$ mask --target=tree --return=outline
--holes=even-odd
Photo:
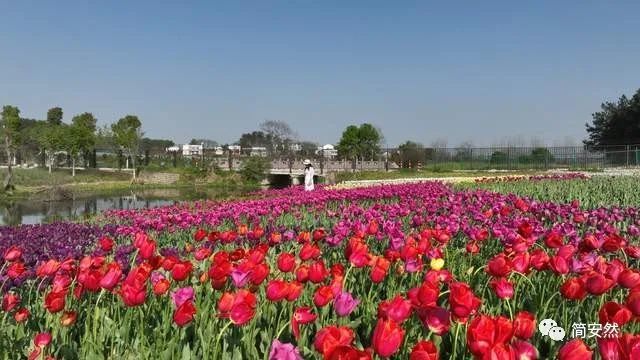
[[[254,131],[250,133],[246,133],[242,134],[240,138],[237,142],[245,152],[250,151],[249,148],[254,147],[265,147],[268,151],[272,151],[274,147],[274,142],[272,136],[261,131]]]
[[[9,191],[14,188],[12,183],[13,175],[13,171],[12,167],[16,151],[20,143],[21,138],[20,137],[21,124],[20,111],[17,107],[7,105],[3,107],[1,121],[2,119],[2,131],[5,142],[5,148],[7,159],[7,174],[5,178],[3,187],[4,191]]]
[[[339,156],[348,159],[354,159],[358,157],[360,153],[360,141],[359,128],[354,125],[349,125],[343,132],[340,140],[337,146]]]
[[[417,167],[418,163],[423,163],[425,159],[425,150],[423,145],[419,143],[411,141],[407,141],[398,147],[398,153],[392,155],[392,160],[397,163],[403,168],[413,168]]]
[[[55,161],[56,152],[66,148],[67,134],[67,125],[63,123],[58,124],[45,122],[40,127],[37,137],[41,148],[44,152],[49,173],[51,174]]]
[[[256,156],[252,156],[245,160],[241,169],[240,173],[244,180],[255,183],[259,182],[264,179],[267,174],[270,170],[270,162],[266,159],[262,157]]]
[[[110,126],[114,137],[115,144],[126,151],[131,158],[133,163],[133,178],[136,179],[136,158],[138,154],[140,141],[142,137],[141,126],[141,122],[137,116],[133,115],[127,115],[120,119],[115,123]]]
[[[75,176],[75,166],[76,160],[79,154],[83,154],[85,159],[88,157],[87,155],[89,151],[94,148],[96,140],[96,127],[97,119],[90,113],[84,113],[73,117],[71,125],[65,128],[66,135],[64,143],[68,153],[71,157],[72,165],[72,176]]]
[[[353,160],[374,160],[380,152],[380,144],[382,137],[380,132],[372,124],[364,123],[359,126],[351,125],[344,130],[341,138],[337,146],[338,153],[341,157]]]
[[[588,135],[588,139],[584,141],[585,145],[596,147],[600,147],[608,145],[615,145],[636,144],[640,142],[640,90],[639,88],[630,100],[624,95],[621,96],[617,103],[607,102],[601,104],[601,111],[591,115],[593,119],[592,124],[585,124]]]
[[[218,146],[218,142],[208,139],[200,139],[194,138],[188,143],[191,145],[198,145],[202,144],[205,149],[210,149],[214,148]]]
[[[63,112],[62,108],[58,107],[54,107],[50,109],[49,109],[47,113],[47,122],[51,125],[61,125],[62,123],[63,116]]]
[[[260,124],[260,130],[271,138],[273,142],[274,150],[283,152],[287,152],[292,142],[297,138],[297,134],[295,132],[287,122],[280,120],[268,120]]]

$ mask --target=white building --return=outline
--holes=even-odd
[[[169,147],[165,149],[167,153],[168,152],[172,152],[170,153],[176,152],[180,152],[181,150],[182,149],[178,146],[171,146],[173,147]]]
[[[239,145],[229,145],[228,147],[228,151],[232,154],[236,154],[236,155],[240,154],[241,150],[241,146]]]
[[[224,150],[223,147],[219,146],[217,146],[214,148],[214,152],[216,156],[219,156],[224,154]]]
[[[325,145],[317,148],[316,153],[316,155],[322,155],[326,158],[333,158],[337,157],[338,153],[338,152],[332,144],[327,144]]]
[[[183,156],[188,156],[186,157],[195,156],[202,156],[203,152],[203,146],[202,144],[196,145],[192,145],[186,144],[182,146],[182,152]]]
[[[265,147],[251,147],[250,150],[250,156],[255,156],[266,157],[267,155],[267,148]]]

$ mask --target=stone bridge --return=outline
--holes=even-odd
[[[374,171],[383,171],[387,170],[398,169],[398,165],[393,162],[379,161],[359,161],[355,163],[351,161],[343,160],[332,160],[326,159],[322,161],[316,159],[312,161],[315,171],[316,178],[324,178],[334,173],[341,172]],[[296,185],[300,183],[304,174],[304,163],[300,160],[293,161],[283,160],[272,160],[270,173],[271,177],[270,181],[278,180],[282,183],[282,179],[275,179],[278,177],[288,177],[291,184]],[[221,157],[213,159],[211,163],[216,165],[222,169],[232,170],[237,171],[241,169],[245,158],[235,158]]]

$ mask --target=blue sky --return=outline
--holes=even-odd
[[[159,1],[0,1],[0,104],[17,104],[25,117],[43,118],[48,108],[61,105],[67,122],[76,113],[92,111],[104,125],[126,114],[138,114],[148,136],[184,141],[197,136],[224,142],[234,142],[242,132],[252,131],[265,119],[287,120],[302,138],[324,143],[337,141],[345,125],[370,121],[381,128],[389,146],[410,139],[428,143],[445,138],[451,147],[468,140],[477,145],[491,145],[507,139],[539,139],[553,145],[585,137],[584,125],[603,100],[613,100],[640,87],[639,1],[377,1],[213,1],[191,2]]]

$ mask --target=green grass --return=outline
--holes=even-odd
[[[469,189],[480,188],[503,193],[512,193],[529,197],[541,201],[549,201],[561,203],[567,203],[578,199],[584,208],[595,208],[603,206],[640,206],[640,178],[629,176],[615,177],[597,176],[584,180],[568,180],[556,181],[552,180],[507,182],[499,183],[462,183],[454,186],[458,189]]]
[[[382,171],[343,172],[336,173],[336,182],[359,180],[384,180],[391,179],[414,178],[458,177],[504,176],[509,175],[532,175],[541,172],[533,170],[516,170],[505,172],[493,172],[477,170],[457,171],[446,169],[424,169],[420,170],[400,169],[401,170]]]
[[[14,168],[14,177],[13,181],[16,186],[21,187],[31,187],[57,185],[61,185],[79,183],[122,181],[127,181],[131,179],[131,174],[128,172],[113,172],[101,171],[93,169],[81,170],[76,170],[76,176],[72,178],[71,170],[65,169],[56,169],[49,173],[47,169],[42,168],[28,169]],[[0,172],[0,176],[3,180],[6,175],[7,170],[3,168]]]

